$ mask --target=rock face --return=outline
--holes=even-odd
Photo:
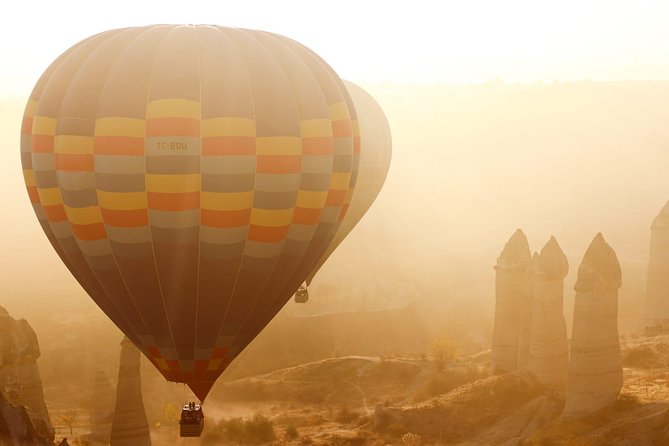
[[[21,406],[16,407],[7,401],[0,392],[0,446],[53,446],[53,436],[49,439],[45,438],[34,426],[31,417],[25,407]]]
[[[618,290],[621,285],[621,270],[616,254],[606,242],[601,234],[597,234],[585,254],[578,271],[575,300],[566,400],[564,417],[577,417],[590,414],[608,405],[616,400],[622,387],[622,363],[617,322],[618,310]]]
[[[533,297],[530,357],[528,368],[541,384],[557,389],[559,393],[564,394],[566,387],[569,351],[568,346],[566,324],[563,311],[564,279],[568,272],[568,260],[555,239],[551,237],[537,257],[533,258],[532,271],[532,293]]]
[[[141,390],[140,361],[140,352],[125,336],[121,344],[121,353],[115,406],[111,429],[111,446],[150,446],[151,442],[147,418],[143,402]]]
[[[518,347],[517,368],[525,368],[529,365],[531,344],[534,297],[532,292],[533,276],[535,269],[533,265],[538,261],[538,254],[535,252],[531,258],[530,265],[527,270],[526,283],[526,288],[525,292],[519,295],[519,309]]]
[[[44,399],[42,385],[38,366],[36,360],[41,355],[36,334],[25,320],[14,320],[5,309],[0,306],[0,393],[4,394],[6,401],[15,406],[24,406],[36,430],[43,438],[53,440],[54,432]]]
[[[645,323],[646,331],[650,334],[661,332],[669,332],[669,201],[654,220],[651,226],[650,252],[649,259],[647,281],[646,312]]]
[[[102,442],[109,441],[111,430],[111,425],[114,412],[114,401],[115,401],[113,389],[107,376],[103,371],[97,371],[94,386],[94,397],[92,402],[91,415],[91,439]]]
[[[496,275],[495,291],[496,295],[495,313],[491,357],[491,367],[494,373],[503,373],[518,369],[519,334],[520,328],[520,314],[519,310],[522,302],[527,302],[528,298],[527,274],[530,261],[530,252],[527,239],[522,230],[518,229],[507,242],[498,259],[495,267]]]

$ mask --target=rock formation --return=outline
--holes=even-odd
[[[669,332],[669,203],[668,201],[654,220],[651,226],[650,252],[648,265],[645,328],[648,333]]]
[[[533,297],[530,356],[528,368],[541,384],[554,388],[564,395],[566,384],[569,352],[568,348],[566,324],[563,311],[564,279],[568,272],[568,260],[555,239],[551,237],[537,257],[533,258],[532,270],[532,293]]]
[[[121,353],[115,405],[111,428],[111,446],[147,446],[151,445],[148,423],[141,392],[140,359],[140,352],[125,336],[121,344]]]
[[[44,438],[50,440],[54,439],[54,432],[44,399],[42,385],[38,366],[36,360],[41,355],[36,334],[25,320],[14,320],[4,308],[0,306],[0,393],[4,393],[5,400],[15,406],[24,406],[37,432]]]
[[[495,313],[491,357],[491,367],[494,373],[500,373],[512,371],[518,368],[518,345],[520,325],[520,314],[519,309],[522,301],[526,303],[528,290],[527,281],[527,272],[530,261],[530,252],[527,239],[522,230],[518,229],[507,242],[498,259],[495,267],[496,275],[495,290],[496,294]]]
[[[618,312],[618,290],[621,285],[621,269],[616,254],[606,242],[601,234],[597,234],[587,250],[578,271],[577,281],[574,288],[576,292],[574,309],[570,360],[568,370],[567,391],[564,418],[577,417],[590,414],[608,405],[616,400],[622,387],[622,363],[617,322]]]
[[[518,345],[517,368],[525,368],[529,364],[532,332],[533,300],[532,288],[534,269],[534,265],[538,260],[538,254],[535,252],[531,258],[530,265],[527,270],[526,283],[526,288],[525,292],[519,295],[519,317],[518,340]]]
[[[34,427],[32,419],[25,407],[21,406],[16,407],[7,401],[0,392],[0,446],[52,446],[53,434],[50,438],[46,438]]]
[[[107,375],[101,371],[97,371],[95,379],[93,397],[91,412],[91,438],[96,441],[104,442],[108,442],[110,437],[112,420],[114,413],[114,393]]]

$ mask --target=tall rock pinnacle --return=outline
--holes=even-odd
[[[151,442],[147,418],[143,402],[141,390],[140,363],[140,352],[125,336],[121,344],[121,353],[115,407],[111,428],[111,446],[150,446]]]
[[[497,260],[495,268],[496,273],[495,290],[496,297],[491,359],[491,367],[494,373],[502,373],[512,371],[518,368],[519,337],[520,325],[520,310],[521,302],[526,302],[528,298],[527,273],[531,258],[527,238],[521,229],[517,229],[506,244]]]
[[[669,202],[667,202],[655,219],[651,226],[650,252],[648,264],[645,321],[645,327],[648,333],[669,332]]]
[[[576,291],[565,409],[564,417],[576,417],[590,414],[606,406],[616,400],[622,387],[622,365],[617,321],[618,313],[618,290],[621,285],[621,269],[616,254],[600,234],[596,235],[586,252],[579,268],[575,291]]]
[[[568,347],[566,326],[563,309],[564,281],[569,269],[567,258],[553,236],[542,249],[540,254],[533,263],[532,286],[533,299],[529,369],[539,382],[547,386],[554,388],[560,393],[564,394],[566,386],[568,359]]]

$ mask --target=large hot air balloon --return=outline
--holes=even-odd
[[[388,122],[382,109],[372,96],[362,88],[352,82],[343,81],[352,99],[357,115],[361,145],[358,173],[353,196],[346,214],[337,231],[335,236],[327,246],[316,264],[307,277],[305,284],[309,285],[321,267],[367,212],[382,189],[389,169],[392,152],[392,143],[391,134]]]
[[[202,401],[219,375],[285,304],[313,268],[346,213],[356,179],[359,148],[355,110],[340,77],[318,56],[294,40],[267,32],[211,26],[158,25],[108,31],[79,42],[53,62],[38,81],[27,104],[22,128],[21,155],[28,193],[45,234],[64,263],[95,302],[168,380],[186,383]]]

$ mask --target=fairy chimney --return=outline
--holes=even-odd
[[[518,369],[519,335],[521,319],[520,310],[521,304],[528,300],[527,272],[530,262],[530,252],[527,238],[521,229],[517,229],[506,244],[497,260],[495,268],[495,293],[496,297],[495,312],[491,357],[491,367],[494,373],[503,373]]]
[[[532,287],[533,300],[530,356],[528,368],[541,384],[556,389],[559,393],[564,394],[566,387],[568,360],[568,348],[566,324],[563,310],[564,280],[568,272],[568,261],[555,238],[551,237],[533,262]]]
[[[114,413],[111,426],[111,437],[110,446],[150,446],[151,442],[147,418],[142,398],[140,368],[140,352],[126,336],[121,343],[121,350],[119,372]]]
[[[669,332],[669,203],[668,201],[652,223],[651,228],[650,249],[647,277],[645,329],[648,333]]]
[[[574,288],[576,292],[574,309],[570,356],[568,372],[566,402],[563,417],[577,417],[591,414],[615,401],[622,387],[622,364],[618,328],[618,290],[621,285],[621,268],[616,254],[599,232],[595,237],[586,252],[578,271],[577,280]]]

